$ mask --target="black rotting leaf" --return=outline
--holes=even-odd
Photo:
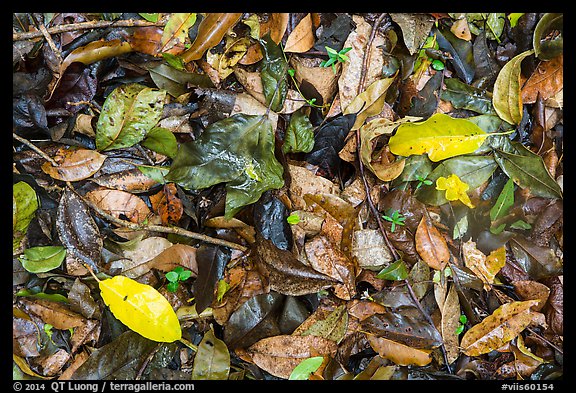
[[[66,189],[62,196],[58,209],[58,213],[56,222],[56,226],[61,243],[67,250],[67,259],[73,260],[76,264],[75,268],[82,266],[87,265],[97,272],[100,270],[99,264],[103,243],[99,229],[91,215],[87,204],[73,191]]]
[[[339,115],[331,119],[316,130],[314,138],[315,140],[314,148],[305,156],[306,161],[311,164],[316,165],[321,169],[321,173],[329,177],[334,177],[338,172],[341,160],[338,155],[339,151],[344,147],[346,137],[354,124],[356,120],[356,114]]]
[[[193,292],[195,296],[197,313],[200,313],[212,304],[215,294],[216,283],[222,278],[224,270],[230,258],[230,251],[226,248],[209,245],[201,245],[196,252],[196,259],[198,266],[198,275],[193,285]]]
[[[286,219],[289,215],[289,212],[285,205],[269,191],[263,194],[261,198],[254,206],[254,217],[255,229],[266,239],[271,241],[278,248],[282,250],[290,250],[292,247],[292,231]]]

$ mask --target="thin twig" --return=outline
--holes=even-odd
[[[74,192],[91,208],[98,214],[109,221],[122,227],[137,231],[142,230],[153,232],[168,233],[174,234],[213,244],[227,247],[239,250],[243,252],[248,251],[248,248],[239,244],[216,238],[190,231],[177,227],[168,227],[160,225],[148,225],[138,224],[118,218],[106,212],[91,201],[78,194],[69,182],[67,182],[68,187]]]
[[[58,166],[60,165],[40,149],[33,144],[29,141],[19,136],[15,133],[13,131],[13,138],[24,144],[38,154],[43,158],[48,161],[54,166]]]
[[[57,34],[65,32],[74,31],[86,30],[98,28],[117,27],[135,27],[164,26],[165,22],[151,22],[144,20],[137,20],[127,19],[129,20],[105,21],[91,21],[60,25],[46,29],[49,34]],[[18,41],[36,38],[43,36],[42,31],[33,31],[29,32],[23,32],[13,33],[13,41]]]
[[[360,174],[365,190],[367,203],[372,214],[376,220],[380,231],[384,238],[386,245],[392,253],[395,260],[401,259],[399,253],[391,243],[388,237],[379,214],[371,198],[370,191],[364,171],[364,167],[361,157],[361,144],[360,131],[359,127],[356,131],[357,148],[356,148]],[[369,39],[366,47],[367,49],[364,54],[362,70],[361,71],[360,82],[358,86],[358,93],[362,92],[364,87],[366,70],[370,53],[369,49],[375,37],[376,32],[379,25],[386,14],[382,14],[375,22]],[[433,328],[437,330],[431,318],[422,307],[407,278],[403,280],[407,288],[410,296],[419,311]],[[440,345],[446,367],[449,373],[452,373],[444,343]]]

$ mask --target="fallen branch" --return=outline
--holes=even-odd
[[[129,20],[103,21],[99,20],[60,25],[46,29],[48,34],[57,34],[65,32],[85,30],[98,28],[117,27],[139,27],[160,26],[164,26],[165,22],[151,22],[144,20],[137,20],[127,19]],[[29,32],[21,32],[13,33],[13,41],[19,41],[42,37],[44,33],[41,31],[33,31]]]
[[[13,131],[13,138],[27,146],[43,158],[48,161],[54,166],[58,166],[60,165],[56,162],[50,157],[40,149],[33,144],[29,141],[19,136],[15,133]]]

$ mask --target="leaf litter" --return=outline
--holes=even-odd
[[[13,13],[13,379],[236,380],[446,380],[450,379],[543,380],[563,379],[563,15],[554,13],[245,13]]]

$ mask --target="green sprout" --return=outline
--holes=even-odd
[[[345,54],[353,48],[351,47],[341,49],[343,50],[337,51],[325,45],[329,59],[321,62],[320,67],[332,67],[334,74],[336,74],[336,63],[343,63],[349,60],[349,59]]]
[[[405,225],[404,223],[405,217],[403,217],[401,213],[400,214],[398,210],[394,210],[391,215],[383,215],[382,217],[386,220],[392,222],[391,231],[394,232],[396,228],[396,225]]]
[[[417,181],[418,179],[418,185],[417,183],[416,190],[418,190],[423,184],[427,185],[431,185],[432,183],[432,181],[423,176],[417,175],[416,174]]]
[[[466,315],[462,314],[461,315],[459,319],[459,325],[456,330],[456,334],[458,335],[462,333],[464,329],[467,319]]]
[[[167,285],[167,290],[170,292],[176,292],[179,286],[179,282],[184,281],[191,277],[192,272],[189,270],[185,270],[183,267],[179,266],[171,271],[165,274],[166,278],[169,282]]]
[[[293,225],[297,224],[300,222],[300,218],[298,214],[296,213],[291,213],[286,219],[288,223],[288,224]]]

